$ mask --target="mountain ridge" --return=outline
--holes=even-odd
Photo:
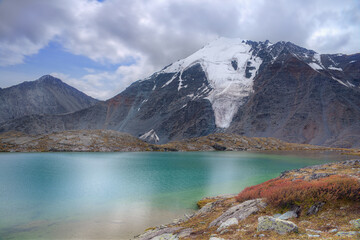
[[[63,82],[61,80],[50,75],[45,75],[34,81],[28,81],[6,88],[0,89],[0,123],[3,122],[18,118],[36,114],[64,114],[77,111],[90,106],[98,102],[98,100],[92,98]]]
[[[360,141],[360,117],[360,54],[345,55],[341,54],[319,54],[314,51],[303,48],[289,42],[278,42],[273,44],[268,41],[260,42],[246,40],[221,38],[207,45],[187,58],[176,61],[147,78],[134,82],[122,92],[112,98],[83,110],[62,116],[35,116],[4,123],[0,127],[0,132],[15,130],[36,134],[57,131],[85,129],[109,129],[128,133],[139,138],[148,132],[157,137],[160,144],[175,140],[203,136],[216,132],[235,133],[251,137],[276,137],[285,141],[316,144],[339,147],[360,147]],[[343,113],[339,117],[336,113]]]

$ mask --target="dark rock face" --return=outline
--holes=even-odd
[[[21,117],[34,114],[61,114],[73,112],[86,108],[93,105],[98,101],[92,98],[70,86],[64,83],[60,80],[49,75],[46,75],[35,81],[22,83],[18,85],[0,90],[0,122],[3,122]]]
[[[225,151],[227,148],[224,146],[218,144],[214,144],[212,147],[217,151]]]
[[[311,206],[307,213],[307,215],[312,215],[317,214],[320,210],[325,204],[324,202],[319,202]]]
[[[212,77],[219,76],[219,81],[210,78],[209,62],[202,59],[191,59],[191,64],[184,66],[187,62],[175,63],[145,79],[135,82],[118,95],[106,101],[76,112],[57,116],[53,115],[43,116],[34,115],[1,123],[0,132],[15,130],[36,134],[67,130],[90,129],[109,129],[129,133],[137,137],[151,135],[152,140],[157,143],[165,143],[169,141],[202,136],[217,132],[234,133],[251,137],[273,137],[290,142],[305,143],[338,147],[360,147],[360,54],[347,55],[337,54],[320,54],[288,42],[280,42],[273,44],[267,42],[242,41],[238,44],[245,44],[244,49],[248,49],[248,60],[242,62],[243,56],[238,58],[232,57],[222,62],[217,62],[211,71]],[[219,126],[215,116],[221,119],[230,119],[227,125]],[[220,89],[222,82],[232,81],[237,83]],[[221,78],[222,70],[219,66],[224,66],[225,79]],[[232,80],[227,77],[237,76]]]
[[[160,139],[155,143],[164,143],[170,140],[176,140],[207,135],[215,131],[216,127],[215,125],[214,114],[210,102],[206,99],[202,99],[207,95],[203,88],[208,85],[205,74],[202,70],[201,66],[198,64],[189,68],[181,74],[183,85],[188,87],[178,90],[179,76],[167,73],[155,74],[148,79],[143,81],[138,81],[134,83],[121,93],[114,97],[104,102],[100,102],[93,106],[73,113],[62,115],[46,115],[42,116],[36,115],[28,116],[3,123],[0,127],[0,132],[15,130],[31,134],[48,133],[67,130],[96,129],[110,129],[129,133],[136,137],[140,137],[152,130]],[[193,97],[194,93],[197,94],[197,99]],[[168,82],[174,77],[173,81],[169,83]]]
[[[360,65],[356,71],[353,66],[356,62],[360,63],[360,54],[348,56],[344,55],[339,59],[339,67],[342,66],[343,71],[335,71],[342,83],[334,80],[332,70],[328,71],[322,70],[316,71],[303,61],[289,54],[281,54],[274,63],[270,64],[254,79],[254,93],[246,104],[241,106],[227,132],[234,132],[253,137],[275,137],[289,142],[306,143],[339,147],[360,147],[360,98],[359,79]],[[322,55],[323,59],[332,55]],[[359,60],[352,62],[354,58]]]

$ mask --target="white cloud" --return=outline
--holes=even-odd
[[[150,63],[149,65],[142,57],[137,64],[133,64],[128,66],[122,66],[118,67],[115,71],[109,72],[90,73],[83,76],[79,78],[74,78],[66,74],[55,72],[50,74],[55,77],[59,78],[68,84],[82,91],[88,95],[101,100],[106,100],[114,96],[126,88],[130,84],[135,81],[142,79],[148,76],[147,73],[155,71]]]
[[[88,84],[87,91],[95,96],[107,96],[115,89],[122,89],[129,83],[136,80],[141,76],[147,75],[178,59],[185,57],[198,49],[207,42],[219,36],[244,38],[254,40],[291,41],[298,45],[324,53],[334,53],[338,52],[355,53],[360,45],[360,2],[351,0],[338,1],[334,0],[302,0],[294,1],[276,0],[272,1],[258,0],[239,0],[235,1],[213,0],[175,0],[171,1],[157,0],[150,1],[142,0],[107,0],[101,3],[95,0],[54,0],[50,1],[36,0],[1,0],[0,5],[0,62],[2,66],[22,63],[25,57],[36,53],[51,41],[57,41],[70,53],[85,56],[102,64],[110,63],[119,65],[136,60],[132,66],[120,67],[116,72],[91,72],[73,83],[68,79],[69,84]],[[96,93],[89,84],[102,84],[105,93]]]
[[[0,2],[0,65],[3,66],[22,63],[25,57],[36,53],[42,48],[48,44],[48,42],[58,35],[61,35],[62,29],[68,25],[70,19],[68,13],[60,1],[49,1],[33,0],[29,1],[25,0],[4,0]]]

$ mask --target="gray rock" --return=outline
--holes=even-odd
[[[150,240],[178,240],[178,237],[176,235],[170,234],[166,233],[168,234],[163,234],[155,237]]]
[[[282,220],[286,220],[292,218],[297,218],[298,216],[295,211],[289,211],[285,213],[275,218],[277,218]]]
[[[208,240],[225,240],[222,238],[214,237],[210,237],[210,239]]]
[[[258,232],[263,231],[274,231],[280,234],[283,234],[291,232],[298,232],[298,228],[297,225],[292,222],[279,219],[271,217],[272,216],[263,216],[258,218],[258,223],[257,230]]]
[[[339,231],[337,230],[339,229],[335,228],[330,230],[327,232],[332,233]]]
[[[317,238],[321,236],[317,234],[315,235],[311,234],[307,234],[308,237]]]
[[[307,232],[318,233],[319,234],[323,232],[319,230],[307,229],[306,230]]]
[[[225,229],[221,231],[220,234],[221,235],[225,234],[229,232],[229,229]]]
[[[177,237],[182,238],[190,236],[191,232],[192,234],[193,229],[191,228],[186,228],[188,229],[181,230],[177,235]]]
[[[356,231],[350,231],[346,232],[344,231],[340,231],[335,234],[336,236],[349,237],[359,236],[360,234],[360,232]]]
[[[215,226],[219,226],[224,222],[231,218],[236,218],[238,221],[246,219],[249,215],[253,214],[266,207],[266,203],[261,199],[255,199],[253,200],[249,200],[237,205],[230,208],[226,211],[219,217],[213,221],[209,224],[209,227]]]
[[[206,214],[212,211],[213,208],[217,205],[219,201],[215,201],[215,202],[208,203],[195,213],[195,216],[197,216],[201,215]]]
[[[157,229],[151,230],[146,232],[138,237],[139,240],[151,240],[155,238],[156,237],[160,237],[155,239],[158,239],[156,240],[165,239],[170,239],[174,240],[177,239],[176,235],[172,234],[175,232],[182,229],[181,227],[168,227],[164,226]]]
[[[214,144],[212,147],[217,151],[225,151],[227,148],[224,146],[218,144]]]
[[[230,218],[228,219],[220,225],[220,226],[217,230],[217,232],[220,232],[225,229],[232,226],[237,225],[239,224],[238,220],[235,218]]]
[[[314,180],[327,177],[331,175],[332,175],[334,174],[322,173],[312,173],[314,174],[310,175],[309,180]]]
[[[319,202],[311,206],[307,213],[307,215],[313,215],[319,212],[319,211],[323,206],[326,203],[322,202]]]
[[[349,223],[355,228],[358,229],[360,229],[360,218],[358,219],[351,220]]]

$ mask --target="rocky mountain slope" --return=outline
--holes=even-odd
[[[60,80],[49,75],[46,75],[35,81],[26,82],[8,88],[0,89],[0,123],[22,117],[35,114],[63,114],[77,111],[93,105],[99,101],[94,99],[66,84]]]
[[[288,42],[278,42],[273,44],[268,41],[259,42],[237,39],[221,38],[210,43],[195,53],[166,67],[148,78],[135,82],[115,97],[78,112],[60,116],[32,116],[3,123],[0,127],[0,132],[15,130],[33,134],[79,129],[109,129],[129,133],[153,143],[165,143],[170,141],[202,136],[217,132],[235,133],[251,137],[274,137],[287,141],[341,147],[360,147],[360,54],[349,55],[337,54],[319,54]]]
[[[70,152],[80,152],[84,151],[89,152],[110,152],[163,151],[161,152],[170,151],[301,151],[309,153],[323,151],[329,151],[349,155],[360,155],[360,149],[347,149],[323,147],[305,144],[288,143],[274,138],[251,138],[234,134],[217,133],[206,136],[167,143],[161,145],[148,143],[129,134],[111,130],[73,130],[48,134],[36,135],[29,135],[19,132],[8,132],[0,134],[0,152],[61,152],[65,151]]]

